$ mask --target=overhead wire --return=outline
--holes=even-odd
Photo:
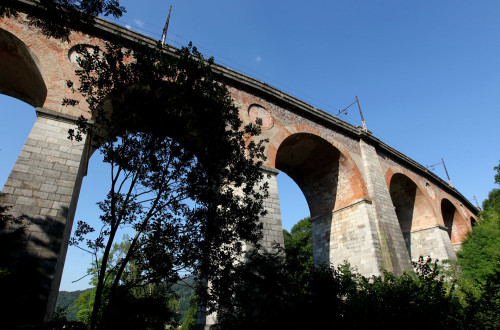
[[[204,54],[209,54],[214,57],[215,62],[219,64],[249,76],[257,78],[266,83],[272,83],[283,89],[287,93],[298,96],[309,103],[329,109],[325,111],[338,117],[344,114],[347,118],[348,112],[342,113],[356,102],[353,103],[336,114],[334,114],[335,108],[329,104],[315,97],[308,95],[259,72],[233,60],[201,44],[197,44],[197,48],[201,50]],[[137,25],[147,25],[156,29],[163,30],[160,26],[143,21],[126,14],[125,14],[119,19],[112,19],[115,23],[124,24],[126,28],[132,29],[146,34],[150,36],[161,38],[161,34]],[[172,38],[167,35],[166,40],[167,40],[180,47],[186,46],[188,42],[192,41],[172,31],[170,35],[172,34],[186,42],[185,44]]]

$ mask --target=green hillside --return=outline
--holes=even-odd
[[[56,310],[59,308],[66,308],[66,318],[71,321],[76,321],[76,316],[77,310],[74,304],[77,298],[83,293],[91,289],[85,289],[87,290],[67,291],[59,291],[57,300],[56,305]]]

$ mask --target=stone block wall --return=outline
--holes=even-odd
[[[412,261],[417,261],[420,255],[426,258],[428,256],[434,259],[439,259],[440,261],[447,260],[456,260],[456,256],[453,244],[452,245],[446,228],[441,226],[432,227],[416,231],[412,231],[410,235],[411,245],[411,255]]]
[[[382,260],[378,238],[371,209],[372,205],[371,200],[363,199],[330,214],[311,218],[312,228],[313,256],[314,263],[326,263],[335,266],[341,264],[346,260],[362,274],[367,276],[380,274]]]
[[[264,202],[264,206],[267,211],[267,215],[261,218],[263,225],[263,235],[262,248],[266,251],[270,252],[273,244],[277,243],[284,247],[283,229],[282,225],[277,182],[277,176],[279,172],[275,170],[263,169],[265,180],[269,185],[269,196]]]
[[[75,128],[73,118],[49,110],[37,109],[37,119],[0,195],[0,204],[11,206],[10,213],[17,216],[22,216],[28,224],[27,242],[26,251],[15,256],[17,261],[15,267],[26,267],[27,263],[33,273],[27,289],[21,292],[17,303],[24,309],[33,311],[27,314],[28,322],[35,324],[42,320],[50,317],[54,309],[64,264],[66,253],[82,179],[86,171],[86,153],[85,142],[70,141],[67,137],[69,128]]]
[[[372,210],[379,239],[382,256],[382,267],[386,270],[394,272],[396,274],[400,274],[407,269],[411,269],[410,259],[407,251],[403,236],[390,195],[388,188],[385,181],[385,176],[382,170],[377,152],[374,146],[370,145],[362,139],[360,142],[360,146],[364,168],[364,175],[367,188],[373,204]]]

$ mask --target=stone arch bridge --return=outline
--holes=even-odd
[[[339,263],[346,259],[364,275],[379,274],[382,268],[399,274],[421,255],[442,259],[456,259],[455,250],[477,219],[477,209],[456,190],[421,165],[379,140],[369,132],[349,124],[253,78],[217,65],[216,70],[223,74],[243,122],[262,121],[263,137],[270,141],[266,149],[267,159],[264,170],[269,174],[270,196],[265,205],[269,212],[263,220],[266,245],[283,241],[278,191],[276,181],[279,170],[287,173],[299,186],[306,198],[310,210],[313,233],[313,255],[315,262]],[[22,23],[21,18],[0,19],[0,92],[19,99],[31,105],[37,113],[37,119],[1,193],[0,203],[12,206],[11,212],[30,218],[28,252],[40,263],[39,274],[33,274],[33,284],[22,288],[25,306],[32,306],[34,323],[52,314],[57,295],[81,184],[86,171],[90,152],[88,141],[76,142],[67,139],[67,133],[80,115],[89,116],[87,109],[78,107],[61,107],[61,100],[66,96],[73,96],[65,84],[68,79],[76,81],[73,47],[78,44],[101,44],[110,36],[119,33],[124,38],[155,44],[154,40],[103,20],[98,20],[91,34],[73,33],[68,43],[46,38],[37,30]]]

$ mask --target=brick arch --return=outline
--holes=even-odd
[[[470,224],[471,228],[473,228],[478,225],[479,225],[479,222],[475,217],[471,216],[470,217]]]
[[[47,81],[39,60],[35,54],[27,47],[25,43],[13,34],[3,29],[0,29],[0,92],[23,101],[35,107],[41,107],[44,103],[48,92],[47,85]]]
[[[39,107],[75,117],[83,116],[88,118],[89,114],[86,103],[81,95],[72,93],[66,84],[66,80],[78,81],[75,72],[76,66],[68,59],[69,51],[74,45],[79,43],[104,45],[104,40],[77,32],[73,32],[70,38],[71,42],[67,43],[54,38],[50,38],[40,37],[39,32],[36,28],[27,26],[24,22],[26,16],[21,13],[18,18],[0,20],[0,31],[6,31],[20,41],[26,46],[42,77],[47,90],[43,102],[34,102],[23,100],[34,106]],[[79,105],[72,107],[66,107],[62,106],[62,101],[64,97],[76,98],[80,101]],[[21,98],[4,91],[0,90],[0,93],[4,93],[15,97],[21,99]],[[0,75],[3,70],[1,68]]]
[[[439,214],[439,210],[437,210],[435,200],[439,198],[435,196],[435,192],[432,198],[428,191],[427,187],[420,184],[413,174],[405,170],[396,170],[392,168],[389,168],[386,173],[386,180],[387,188],[390,189],[390,183],[394,175],[399,174],[405,176],[415,184],[420,192],[421,192],[426,204],[432,212],[432,218],[429,218],[429,220],[433,220],[425,223],[424,227],[439,225],[443,226],[444,225],[441,221]]]
[[[274,160],[274,167],[286,173],[296,182],[306,198],[312,217],[326,214],[351,204],[355,201],[368,196],[364,182],[358,169],[350,156],[335,146],[331,142],[316,134],[305,132],[300,132],[289,135],[281,141],[275,153],[271,156]]]
[[[414,232],[436,225],[436,217],[432,205],[426,195],[425,191],[409,176],[401,172],[394,173],[392,170],[387,172],[386,177],[388,181],[388,187],[390,195],[407,249],[411,259],[418,258],[418,250],[412,238]]]
[[[467,233],[471,228],[468,224],[469,221],[464,217],[456,206],[448,198],[443,198],[441,201],[441,213],[444,225],[447,229],[448,236],[449,236],[452,244],[458,244],[462,242],[465,237]]]

